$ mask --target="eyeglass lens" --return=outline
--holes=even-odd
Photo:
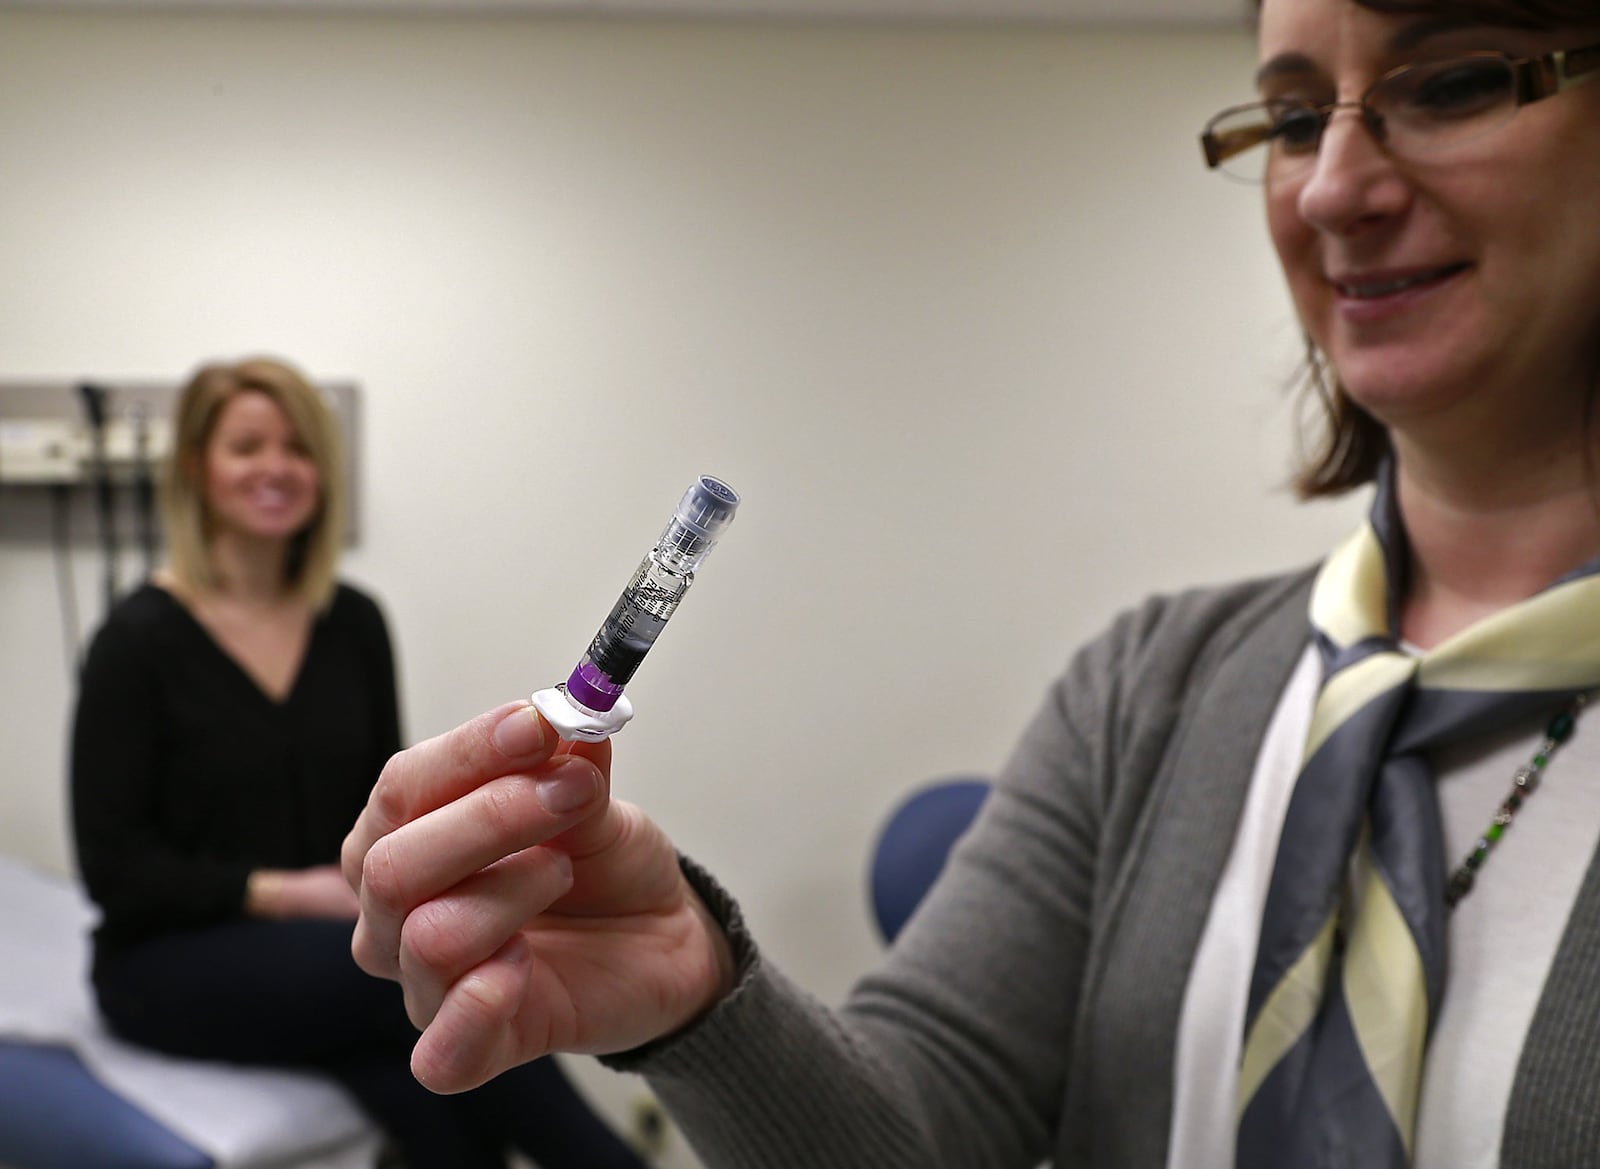
[[[1488,133],[1513,117],[1517,107],[1516,73],[1510,61],[1495,54],[1422,63],[1397,70],[1376,82],[1361,102],[1368,127],[1396,157],[1416,158],[1443,151]],[[1324,130],[1336,107],[1291,99],[1273,99],[1229,110],[1212,122],[1208,133],[1227,155],[1218,167],[1233,177],[1255,182],[1289,176],[1308,168],[1320,145]]]

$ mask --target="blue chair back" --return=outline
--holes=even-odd
[[[870,893],[876,923],[885,941],[892,942],[943,868],[951,847],[969,826],[990,791],[990,783],[978,777],[954,777],[933,782],[912,793],[897,806],[881,830],[873,851],[870,875]]]

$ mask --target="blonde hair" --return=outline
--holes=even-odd
[[[345,489],[339,427],[321,392],[293,367],[275,358],[257,357],[234,362],[206,364],[196,371],[181,392],[174,414],[172,444],[161,481],[161,504],[172,574],[181,588],[191,592],[211,591],[219,584],[210,553],[212,526],[205,498],[205,452],[225,405],[241,393],[264,393],[284,411],[317,470],[320,483],[320,505],[308,526],[292,538],[285,583],[292,593],[319,609],[332,599],[343,535]]]

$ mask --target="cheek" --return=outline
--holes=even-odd
[[[229,481],[229,475],[225,461],[209,456],[204,462],[201,472],[203,498],[209,503],[226,491]]]
[[[1297,304],[1304,309],[1302,298],[1321,283],[1316,246],[1316,234],[1299,215],[1297,201],[1292,193],[1269,193],[1265,201],[1266,219],[1270,237],[1281,269]]]
[[[1600,333],[1600,214],[1596,213],[1593,193],[1570,183],[1538,200],[1510,197],[1503,191],[1496,202],[1486,196],[1475,209],[1472,226],[1479,241],[1485,293],[1497,311],[1511,317],[1524,316],[1555,329]]]

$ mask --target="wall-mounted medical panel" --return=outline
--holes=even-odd
[[[151,482],[158,477],[171,445],[171,417],[181,385],[175,382],[88,378],[81,380],[0,380],[0,516],[9,516],[11,523],[0,523],[0,535],[25,535],[45,530],[30,518],[52,489],[68,488],[73,494],[99,487],[103,476],[119,491]],[[352,541],[357,533],[361,490],[360,397],[356,383],[343,381],[319,383],[341,426],[349,488],[347,526]]]

